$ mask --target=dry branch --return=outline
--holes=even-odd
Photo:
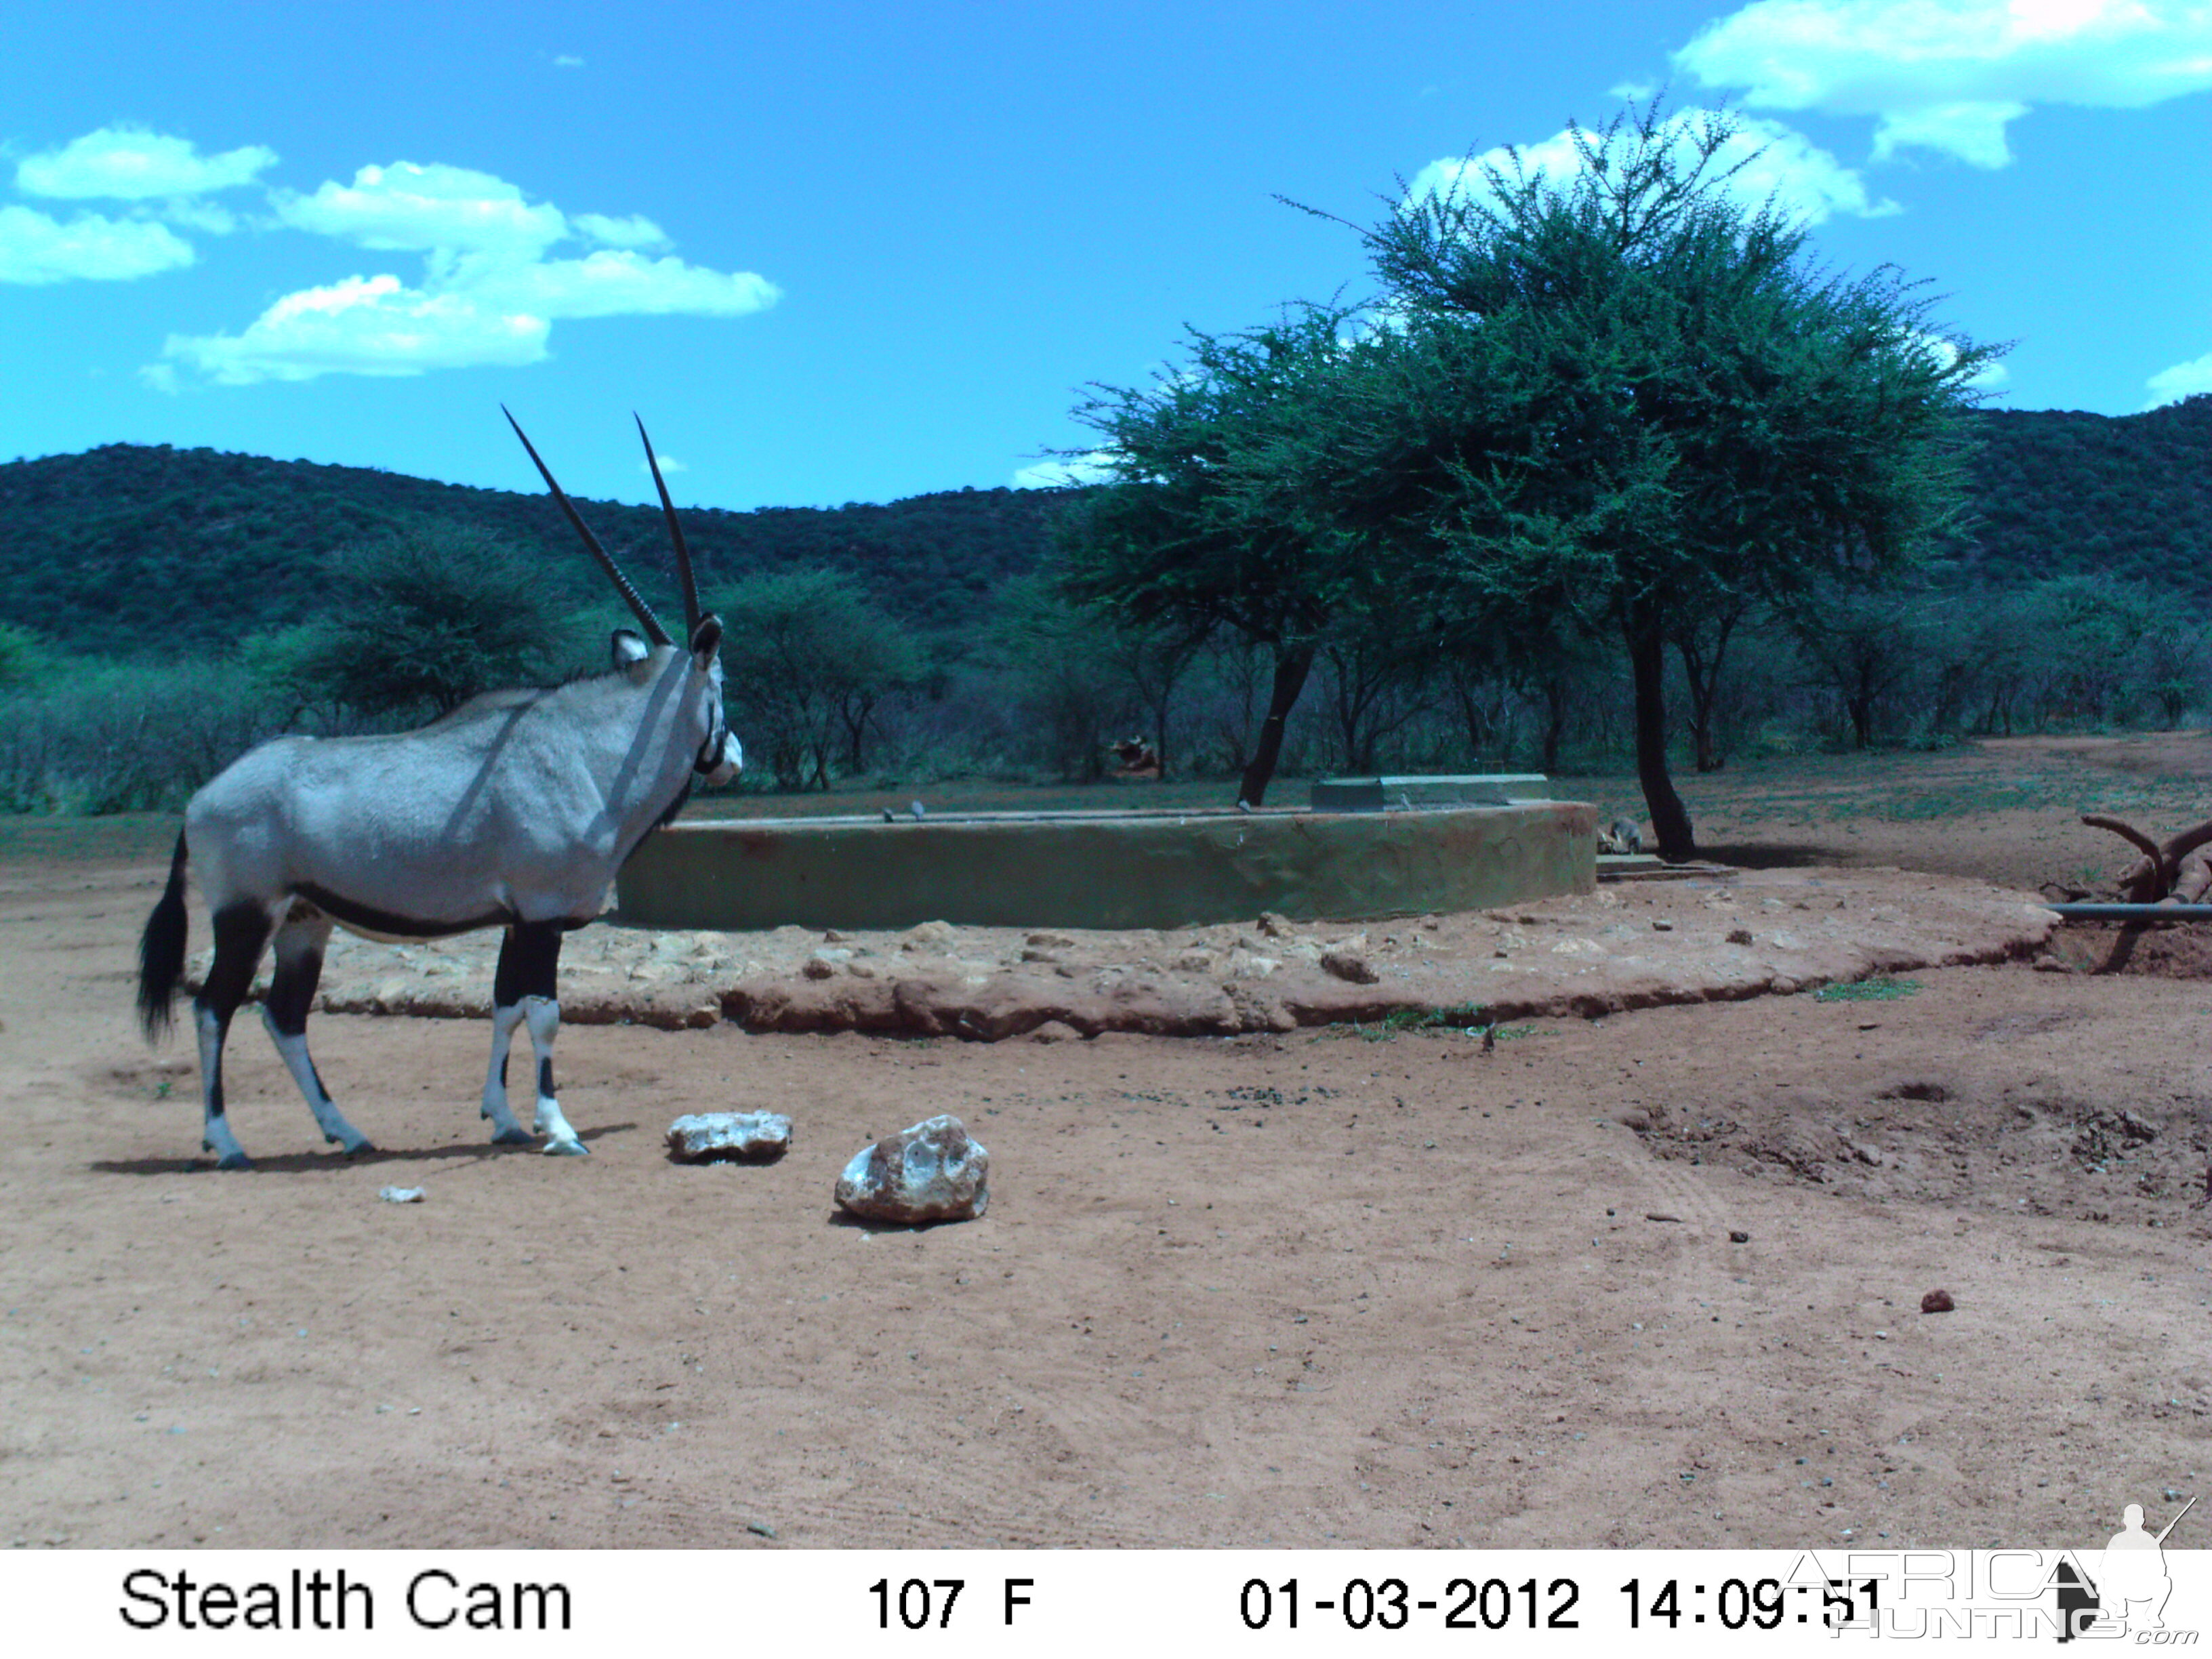
[[[2212,818],[2174,836],[2161,845],[2124,821],[2103,814],[2083,814],[2081,823],[2120,835],[2143,854],[2120,873],[2116,884],[2127,901],[2133,902],[2195,902],[2212,888],[2212,860],[2197,850],[2212,842]]]

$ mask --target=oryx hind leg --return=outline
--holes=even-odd
[[[559,1022],[556,981],[562,931],[557,922],[517,923],[507,929],[495,975],[493,1048],[483,1098],[483,1115],[493,1121],[495,1142],[526,1144],[531,1138],[521,1130],[510,1109],[507,1091],[507,1065],[514,1030],[527,1024],[537,1061],[534,1129],[548,1138],[543,1150],[550,1154],[582,1155],[588,1152],[561,1111],[556,1097],[551,1054]]]
[[[271,918],[265,905],[246,900],[224,906],[213,915],[216,953],[202,990],[193,1001],[200,1058],[204,1105],[204,1150],[216,1153],[220,1169],[246,1169],[250,1163],[228,1123],[222,1079],[222,1055],[232,1018],[248,994],[271,930]]]
[[[317,988],[332,923],[330,918],[303,902],[296,902],[275,933],[272,985],[261,1009],[264,1023],[283,1060],[300,1088],[327,1142],[341,1146],[348,1156],[374,1150],[368,1139],[343,1117],[330,1096],[308,1052],[304,1030]]]

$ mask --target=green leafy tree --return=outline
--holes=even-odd
[[[985,641],[1009,703],[1020,713],[1032,751],[1040,754],[1066,779],[1096,781],[1103,775],[1109,743],[1122,735],[1139,702],[1132,675],[1131,645],[1112,618],[1092,607],[1073,602],[1046,579],[1030,577],[1006,585]]]
[[[1411,502],[1446,550],[1437,580],[1457,584],[1467,615],[1502,607],[1558,611],[1618,631],[1633,670],[1637,762],[1660,851],[1670,860],[1694,855],[1693,830],[1668,769],[1664,652],[1691,620],[1723,616],[1747,599],[1784,602],[1828,580],[1863,586],[1903,568],[1955,513],[1968,383],[1996,350],[1935,336],[1927,302],[1888,268],[1852,283],[1821,275],[1805,258],[1805,234],[1773,208],[1747,210],[1729,194],[1730,181],[1748,161],[1726,115],[1662,121],[1655,102],[1594,132],[1570,127],[1581,166],[1565,181],[1491,167],[1458,189],[1407,201],[1366,234],[1396,326],[1333,423],[1313,433],[1368,502]],[[1362,450],[1344,441],[1364,428],[1374,439]]]
[[[2086,575],[2065,575],[2038,583],[2027,592],[2023,619],[2042,684],[2040,720],[2057,719],[2068,724],[2100,724],[2121,709],[2136,668],[2138,648],[2153,625],[2159,609],[2149,591],[2138,585],[2113,583]]]
[[[2135,667],[2141,686],[2157,705],[2166,728],[2178,728],[2187,712],[2203,697],[2212,678],[2212,641],[2205,627],[2172,595],[2159,605],[2136,649]]]
[[[851,575],[817,565],[750,578],[709,595],[709,607],[725,620],[722,664],[733,723],[766,760],[781,788],[829,787],[833,760],[848,772],[862,769],[866,735],[885,698],[921,681],[926,669],[922,653],[908,632],[874,604]]]
[[[1311,306],[1289,313],[1279,325],[1235,336],[1191,331],[1188,363],[1146,388],[1103,388],[1077,416],[1101,434],[1110,483],[1073,497],[1060,522],[1064,590],[1079,603],[1104,605],[1133,629],[1165,628],[1194,639],[1225,629],[1268,652],[1273,674],[1267,708],[1239,782],[1239,799],[1261,805],[1280,757],[1285,724],[1325,645],[1348,642],[1367,617],[1395,598],[1373,542],[1395,527],[1376,519],[1362,524],[1307,488],[1310,428],[1327,413],[1351,364],[1370,347],[1343,335],[1350,311]]]
[[[1793,630],[1821,689],[1836,694],[1850,722],[1854,747],[1864,750],[1875,736],[1877,717],[1883,707],[1896,701],[1922,661],[1929,629],[1927,615],[1920,600],[1900,593],[1859,591],[1840,586],[1806,596],[1790,613]]]
[[[254,641],[247,659],[264,678],[299,707],[342,706],[368,714],[446,713],[483,691],[531,680],[549,672],[555,612],[545,563],[493,533],[465,525],[424,525],[397,531],[334,556],[327,562],[319,619]]]
[[[0,621],[0,692],[30,684],[46,654],[37,638],[28,629]]]

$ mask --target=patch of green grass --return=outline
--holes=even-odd
[[[1351,1022],[1322,1029],[1311,1041],[1355,1036],[1368,1042],[1389,1041],[1405,1032],[1428,1030],[1450,1030],[1471,1039],[1480,1039],[1487,1031],[1497,1042],[1532,1036],[1539,1029],[1533,1024],[1510,1027],[1493,1025],[1482,1006],[1467,1003],[1430,1009],[1407,1008],[1395,1009],[1376,1022]]]
[[[1814,994],[1818,1002],[1863,1002],[1894,1000],[1917,994],[1922,988],[1917,981],[1896,978],[1884,975],[1875,975],[1856,981],[1824,986]]]

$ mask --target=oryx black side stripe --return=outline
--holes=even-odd
[[[499,909],[471,919],[455,921],[428,921],[404,916],[338,896],[313,883],[299,884],[293,890],[337,921],[374,933],[404,938],[440,938],[515,922],[512,912]]]

